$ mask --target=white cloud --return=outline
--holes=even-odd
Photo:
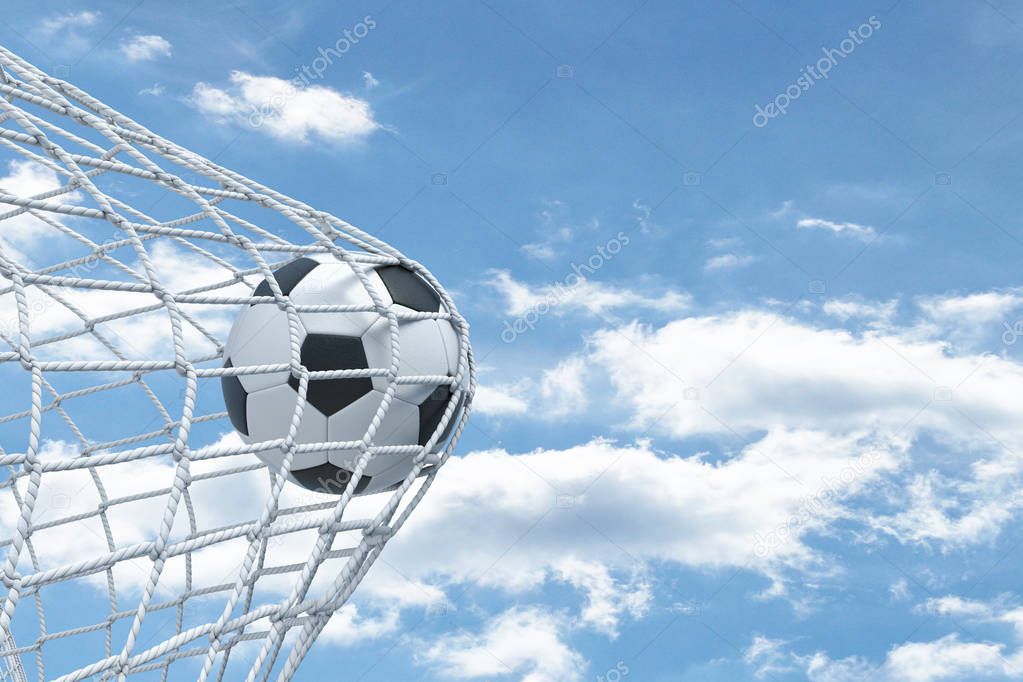
[[[562,202],[558,200],[549,200],[544,202],[544,207],[540,213],[541,223],[540,228],[541,238],[537,241],[525,244],[521,248],[522,252],[530,258],[546,261],[551,261],[560,256],[566,245],[573,243],[580,234],[596,232],[600,226],[600,222],[592,218],[579,224],[570,220],[568,207]]]
[[[453,584],[484,586],[519,595],[548,581],[564,581],[586,594],[579,621],[606,635],[614,635],[625,617],[641,617],[650,601],[650,589],[635,571],[637,562],[665,562],[708,570],[741,566],[776,580],[782,570],[833,571],[808,539],[838,518],[848,519],[855,496],[880,480],[908,468],[913,440],[926,430],[953,448],[961,446],[974,458],[987,456],[987,437],[968,427],[936,389],[951,386],[954,402],[1000,439],[1016,445],[1020,410],[1013,398],[1023,389],[1023,367],[1009,359],[950,353],[947,344],[921,337],[914,328],[893,327],[856,334],[758,310],[682,318],[659,327],[628,323],[594,333],[583,353],[567,357],[537,384],[496,384],[489,399],[492,414],[520,414],[528,388],[550,384],[549,399],[558,395],[583,396],[592,376],[602,372],[614,390],[609,401],[629,424],[680,440],[696,435],[739,435],[746,443],[710,462],[682,448],[669,453],[646,442],[621,444],[599,439],[573,447],[517,454],[495,449],[452,458],[407,526],[389,545],[360,591],[367,608],[348,612],[333,626],[341,636],[383,636],[392,627],[395,611],[378,608],[406,593],[404,605],[430,606],[445,602],[444,589]],[[902,510],[867,521],[901,541],[963,544],[991,538],[1019,506],[1018,465],[995,454],[970,465],[966,481],[930,473],[911,476]],[[469,679],[516,672],[541,681],[567,659],[577,671],[576,653],[566,646],[564,617],[517,608],[497,616],[478,637],[462,633],[433,642],[422,660],[444,673]],[[990,653],[1004,647],[946,639],[894,647],[885,662],[875,665],[858,658],[833,660],[820,653],[805,660],[806,673],[814,680],[867,679],[874,669],[890,676],[930,670],[916,660],[927,656],[961,676],[985,670]],[[504,275],[511,310],[535,298],[538,291]],[[764,555],[756,552],[759,539],[788,528],[788,536]],[[206,562],[214,567],[230,566],[230,546]],[[700,387],[699,400],[685,400],[685,387]],[[237,495],[257,497],[258,488],[238,486]],[[762,647],[753,660],[760,667],[770,660]],[[526,534],[529,538],[508,554],[509,542]],[[573,500],[568,510],[557,504],[561,495]],[[282,548],[299,556],[306,544]],[[500,668],[489,654],[504,651]],[[593,407],[576,400],[576,412]],[[624,551],[609,551],[608,538]],[[890,679],[940,680],[933,676]],[[135,524],[159,523],[142,516]],[[519,642],[522,629],[535,634]]]
[[[833,660],[826,652],[818,651],[806,656],[793,652],[786,641],[755,635],[745,652],[744,661],[755,669],[755,675],[762,677],[801,669],[810,682],[860,682],[865,679],[880,682],[936,682],[984,678],[1017,679],[1023,677],[1023,650],[1007,651],[1005,643],[961,641],[959,634],[950,634],[931,641],[905,642],[893,645],[881,662],[873,662],[858,655]],[[928,601],[926,609],[936,613],[975,618],[978,611],[990,615],[990,610],[983,606],[950,597]]]
[[[372,89],[378,86],[380,82],[372,73],[368,71],[364,71],[362,76],[363,78],[364,86],[368,89]]]
[[[786,217],[795,211],[795,202],[792,200],[785,200],[778,208],[768,212],[769,217],[776,220]]]
[[[37,30],[44,36],[52,37],[61,32],[67,30],[72,31],[77,28],[88,27],[96,24],[101,16],[100,12],[89,10],[53,15],[46,17],[39,22]]]
[[[889,593],[894,601],[903,601],[908,599],[911,595],[908,581],[904,578],[900,578],[890,585],[889,589]]]
[[[316,85],[297,89],[289,80],[268,76],[257,76],[241,71],[233,71],[230,76],[230,88],[222,89],[201,81],[194,86],[190,101],[201,113],[218,122],[261,130],[275,138],[300,143],[308,143],[312,138],[335,143],[349,143],[364,139],[382,126],[374,118],[369,102],[324,86]]]
[[[873,445],[856,437],[833,438],[821,433],[788,431],[779,428],[721,462],[710,463],[697,456],[676,456],[654,451],[649,444],[619,445],[600,440],[562,450],[543,449],[515,456],[503,450],[479,451],[451,460],[403,531],[385,549],[382,556],[399,573],[413,579],[431,577],[455,584],[467,583],[518,594],[566,575],[566,566],[576,567],[578,585],[589,584],[596,590],[599,582],[584,583],[580,567],[604,566],[618,585],[632,585],[630,599],[611,606],[597,598],[590,622],[612,625],[605,615],[639,612],[645,601],[642,577],[634,575],[638,562],[658,561],[705,569],[742,567],[773,576],[781,565],[812,568],[817,559],[803,541],[805,535],[827,525],[837,515],[840,502],[893,466],[891,454],[882,450],[853,478],[842,476]],[[807,497],[826,480],[835,481],[832,495],[806,514]],[[759,554],[757,542],[784,526],[793,529],[788,539]],[[507,553],[509,543],[524,534],[529,537]]]
[[[985,643],[961,642],[957,635],[949,635],[931,642],[914,642],[901,645],[889,652],[884,668],[891,678],[911,682],[928,682],[936,680],[961,680],[970,676],[1001,675],[1010,671],[1003,656],[1003,646],[999,644]]]
[[[505,314],[517,317],[545,311],[558,317],[574,312],[584,312],[600,316],[622,309],[631,315],[632,311],[649,310],[660,312],[675,312],[686,309],[691,304],[691,297],[686,293],[670,290],[647,294],[623,287],[573,277],[574,287],[561,283],[536,286],[517,280],[506,270],[492,270],[484,284],[498,293],[504,300]]]
[[[782,674],[793,670],[791,657],[785,648],[789,642],[779,639],[775,639],[755,634],[750,644],[743,652],[743,661],[749,665],[755,667],[754,675],[758,678],[773,677],[777,674]]]
[[[871,240],[876,237],[876,232],[873,227],[851,222],[837,222],[816,218],[804,218],[797,221],[796,225],[798,229],[819,229],[829,231],[836,234],[846,235],[865,240]]]
[[[626,615],[636,619],[641,618],[648,611],[652,599],[651,584],[641,575],[632,575],[629,580],[617,581],[603,563],[582,561],[570,557],[556,563],[555,570],[558,578],[585,592],[587,596],[587,603],[580,613],[580,622],[613,638],[617,637],[621,618]]]
[[[923,611],[976,623],[999,623],[1011,626],[1016,640],[1023,640],[1023,608],[1008,601],[1006,595],[993,602],[987,602],[963,598],[955,595],[946,596],[928,599],[922,606]],[[1023,651],[1016,655],[1023,663]],[[1023,668],[1020,673],[1023,677]]]
[[[1023,305],[1023,297],[1016,291],[990,291],[958,296],[954,295],[925,297],[918,301],[919,308],[933,321],[943,326],[978,325],[987,324],[1001,320],[1007,313]]]
[[[952,479],[933,471],[915,475],[905,487],[906,507],[894,514],[876,516],[871,523],[906,543],[925,543],[935,540],[945,547],[958,547],[996,539],[1002,528],[1023,506],[1023,495],[1016,487],[1018,471],[1010,471],[992,481]]]
[[[473,403],[473,411],[485,415],[495,416],[510,415],[523,415],[529,411],[528,386],[522,383],[517,384],[479,384]]]
[[[419,654],[419,662],[435,668],[441,675],[457,679],[489,679],[510,674],[521,675],[522,682],[577,682],[581,679],[587,662],[581,655],[562,641],[567,628],[564,618],[536,607],[515,607],[500,614],[490,620],[479,634],[464,632],[439,638]]]
[[[632,207],[637,213],[635,220],[642,234],[647,235],[661,232],[660,227],[651,220],[652,208],[647,204],[638,199],[633,201]]]
[[[965,599],[952,595],[942,597],[930,598],[924,603],[923,610],[941,615],[958,616],[964,616],[987,619],[991,617],[993,610],[990,605],[980,601]]]
[[[558,416],[578,412],[586,407],[588,403],[587,393],[585,383],[585,375],[589,368],[582,357],[570,357],[553,368],[543,372],[540,384],[540,393],[549,405],[547,412],[550,416]]]
[[[1023,366],[1009,358],[950,351],[949,343],[921,334],[919,325],[882,327],[856,334],[840,328],[828,328],[762,310],[682,318],[657,328],[632,322],[598,331],[588,339],[584,367],[573,374],[584,379],[583,395],[610,381],[614,410],[597,414],[592,407],[585,412],[593,420],[617,419],[638,432],[650,431],[679,439],[704,435],[751,437],[760,430],[782,425],[829,434],[828,439],[859,432],[890,440],[897,452],[907,452],[919,434],[929,433],[953,452],[960,452],[966,470],[956,474],[909,472],[899,480],[904,504],[893,511],[869,518],[868,526],[906,542],[955,547],[990,540],[1023,508],[1021,464],[1011,453],[1023,448],[1017,425],[1023,416],[1014,397],[1023,391]],[[886,316],[887,303],[876,314]]]
[[[151,86],[146,88],[141,89],[139,92],[140,95],[149,96],[159,96],[164,94],[165,90],[164,86],[160,83],[156,83]]]
[[[56,292],[65,302],[60,301],[32,285],[25,290],[31,332],[37,339],[52,334],[82,330],[86,324],[78,314],[94,319],[152,305],[152,297],[144,293],[107,290],[62,288]],[[127,358],[152,359],[156,354],[172,352],[173,338],[169,319],[162,309],[101,322],[97,327]],[[233,276],[230,271],[194,253],[185,251],[169,242],[148,242],[147,248],[153,266],[163,285],[175,292],[227,280]],[[111,359],[112,353],[91,334],[84,334],[59,343],[37,347],[37,356],[42,358]],[[184,305],[183,309],[216,338],[225,338],[233,318],[233,311],[218,306]],[[212,352],[216,347],[188,321],[182,327],[185,350],[190,356]],[[14,292],[0,296],[0,329],[12,334],[19,329],[17,301]],[[42,234],[57,235],[57,230],[29,216],[14,219],[27,228],[17,233],[17,238],[23,241],[40,239]],[[110,273],[110,266],[93,263],[61,274],[95,278],[110,274],[116,279],[125,279],[123,272]],[[37,253],[36,242],[30,242],[23,248],[31,257],[21,257],[24,263],[38,262],[48,256],[50,252]],[[251,289],[241,282],[220,290],[227,295],[239,295]],[[133,260],[124,264],[141,272],[141,266]],[[131,253],[125,249],[119,255]]]
[[[855,297],[849,297],[841,299],[830,299],[823,304],[822,309],[824,313],[837,319],[842,322],[850,320],[864,320],[871,324],[882,325],[889,323],[896,314],[898,306],[898,299],[893,299],[886,301],[868,301]]]
[[[120,45],[120,51],[129,62],[151,61],[161,57],[170,57],[172,53],[172,45],[167,39],[159,35],[148,34],[150,35],[136,35],[122,41]]]
[[[1003,644],[989,643],[963,642],[953,633],[933,641],[905,643],[891,648],[883,664],[874,665],[859,657],[851,657],[835,660],[820,652],[808,657],[796,658],[804,662],[807,676],[811,682],[860,682],[867,679],[883,682],[933,682],[984,678],[988,677],[1017,678],[1021,676],[1014,662],[1007,661]]]
[[[372,638],[388,632],[396,617],[391,611],[412,606],[433,608],[446,602],[443,585],[474,585],[519,594],[553,580],[570,583],[586,595],[579,622],[608,635],[616,633],[622,618],[640,618],[650,606],[652,589],[642,570],[647,561],[666,561],[699,568],[745,567],[771,574],[778,563],[807,565],[813,559],[802,538],[834,517],[834,506],[862,482],[841,484],[832,501],[793,532],[789,541],[767,557],[755,554],[755,541],[798,515],[808,490],[784,472],[797,471],[808,484],[825,477],[837,478],[864,447],[853,438],[836,445],[819,434],[777,431],[724,462],[713,464],[696,457],[664,456],[643,443],[624,447],[602,440],[563,450],[543,450],[515,456],[495,449],[452,459],[401,533],[391,541],[361,588],[359,610],[346,612],[332,627],[340,639],[353,630]],[[218,527],[254,517],[265,494],[266,474],[260,471],[194,482],[191,501],[202,527]],[[40,560],[45,569],[105,552],[105,537],[98,518],[38,532]],[[48,474],[35,516],[40,522],[93,509],[99,503],[87,472],[77,470]],[[166,487],[173,476],[171,465],[155,459],[107,468],[101,473],[110,498]],[[109,518],[118,545],[145,541],[159,525],[163,506],[145,500],[111,508]],[[200,550],[192,567],[196,586],[221,584],[236,570],[244,539]],[[315,532],[285,536],[271,548],[268,565],[293,563],[306,555]],[[147,560],[122,565],[117,576],[123,589],[137,589],[145,582]],[[175,561],[161,580],[161,592],[182,588],[183,562]],[[282,505],[306,504],[324,499],[288,485]],[[0,497],[0,520],[4,527],[14,528],[17,509],[11,496]],[[70,456],[75,449],[51,441],[44,446],[44,458]],[[287,590],[293,576],[266,576],[267,585],[279,593]],[[348,513],[355,519],[373,505],[373,498],[359,498]],[[193,476],[228,464],[193,462]],[[188,533],[187,517],[181,513],[175,525],[175,538]],[[510,541],[529,534],[513,553],[506,553]],[[862,481],[870,481],[885,467],[862,473]],[[562,495],[574,501],[569,509],[558,505]],[[103,587],[103,575],[96,575],[96,586]],[[238,442],[232,433],[222,443]],[[768,459],[757,450],[774,453]]]
[[[64,184],[57,172],[35,161],[21,158],[10,160],[7,165],[7,174],[0,178],[0,191],[24,198],[29,198],[58,189]],[[8,252],[28,265],[37,261],[31,257],[31,249],[44,237],[64,239],[58,230],[27,212],[6,220],[0,244],[14,253]],[[56,197],[51,200],[70,205],[80,205],[84,198],[82,192],[74,191]],[[7,212],[17,207],[5,204],[0,206],[0,211]],[[69,220],[62,216],[60,220]],[[48,217],[55,218],[51,213]]]
[[[349,602],[333,614],[321,634],[322,641],[348,647],[353,646],[366,640],[376,639],[380,637],[394,633],[398,630],[400,610],[395,608],[388,609],[375,618],[366,617],[361,615],[356,604]]]
[[[732,253],[726,253],[709,258],[704,265],[705,271],[714,271],[736,269],[748,266],[754,261],[754,257],[749,255]]]
[[[582,357],[569,357],[551,368],[543,370],[538,380],[520,379],[512,383],[481,383],[474,398],[473,409],[480,414],[498,417],[507,416],[524,417],[540,420],[554,419],[583,410],[588,402],[585,374],[590,370]]]
[[[916,302],[922,313],[918,326],[918,333],[932,337],[947,339],[962,350],[989,349],[1002,349],[1006,346],[1014,345],[1023,334],[1023,295],[1017,288],[960,295],[929,296],[920,298]]]
[[[619,397],[618,407],[628,407],[635,429],[655,426],[659,431],[679,437],[704,433],[747,433],[770,424],[786,424],[792,427],[823,428],[837,433],[860,427],[880,427],[895,431],[914,418],[913,424],[941,427],[951,433],[962,432],[961,423],[939,404],[919,415],[921,408],[946,396],[938,389],[954,387],[954,399],[990,427],[1004,428],[1010,438],[1012,422],[1018,417],[1007,398],[1023,387],[1023,367],[1009,360],[991,357],[978,369],[982,356],[950,356],[941,342],[915,339],[911,333],[870,331],[857,335],[840,328],[819,328],[786,316],[759,310],[746,310],[729,314],[683,318],[657,328],[634,323],[600,331],[590,338],[592,367],[607,368]],[[701,388],[700,400],[679,402],[687,384]]]

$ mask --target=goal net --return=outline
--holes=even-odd
[[[55,679],[291,679],[313,643],[345,604],[389,540],[405,523],[460,437],[476,385],[467,325],[432,274],[388,245],[338,218],[283,195],[166,140],[61,79],[53,78],[0,46],[0,556],[4,593],[0,614],[0,680]],[[400,351],[397,324],[406,319],[449,319],[460,340],[458,365],[442,418],[426,444],[376,446],[372,437],[390,402],[385,398],[361,441],[306,443],[295,438],[306,389],[319,376],[302,365],[295,347],[289,365],[269,367],[224,366],[224,340],[238,309],[253,302],[275,303],[293,317],[300,312],[273,281],[272,269],[297,257],[329,254],[357,270],[399,264],[423,276],[442,297],[441,313],[415,313],[376,303],[369,309],[387,318],[391,328],[392,368],[331,375],[383,377],[393,397]],[[286,438],[247,444],[230,429],[221,392],[221,377],[284,370],[298,381],[296,414]],[[285,480],[295,455],[332,448],[357,449],[359,457],[350,481],[332,496],[307,491]],[[366,465],[380,454],[413,456],[415,465],[404,481],[376,495],[354,494]],[[266,467],[255,454],[271,448],[284,451],[280,469]],[[323,305],[304,312],[345,313],[359,307]],[[270,282],[272,299],[252,293],[263,281]]]

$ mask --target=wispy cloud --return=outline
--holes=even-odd
[[[547,200],[540,212],[541,223],[539,227],[540,238],[521,247],[523,253],[530,258],[545,261],[551,261],[562,255],[566,246],[572,244],[580,234],[595,232],[600,226],[600,222],[594,218],[581,222],[577,222],[570,219],[568,206],[558,200]]]
[[[136,35],[121,42],[120,51],[127,60],[132,62],[151,61],[161,57],[169,57],[172,53],[172,45],[167,39],[159,35],[149,34],[151,35]]]
[[[850,236],[864,240],[870,240],[876,237],[876,232],[873,227],[851,222],[837,222],[816,218],[804,218],[797,221],[796,225],[798,229],[814,229],[827,231],[845,236]]]
[[[484,284],[503,297],[505,314],[516,316],[525,314],[541,305],[549,306],[551,315],[560,316],[581,312],[599,316],[622,310],[634,311],[641,310],[665,312],[676,312],[686,309],[691,303],[691,295],[673,289],[643,292],[628,287],[581,279],[573,286],[560,284],[548,285],[533,285],[517,280],[507,270],[493,270]]]
[[[38,29],[43,35],[53,36],[63,31],[77,28],[93,26],[99,21],[101,15],[100,11],[86,10],[53,15],[44,18],[39,22]]]
[[[754,262],[754,257],[746,254],[726,253],[709,258],[704,265],[704,269],[709,272],[715,271],[739,269],[747,266]]]
[[[53,14],[42,18],[30,31],[33,38],[44,44],[56,54],[66,54],[72,52],[78,52],[88,49],[92,44],[86,35],[89,29],[97,25],[102,17],[101,12],[94,10],[79,10],[81,11]]]

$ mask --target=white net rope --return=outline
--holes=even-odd
[[[51,77],[0,46],[0,190],[0,546],[5,594],[0,615],[0,679],[291,679],[312,645],[425,494],[462,432],[476,383],[466,323],[433,275],[391,247],[328,213],[313,209],[163,139],[65,81]],[[296,327],[298,314],[373,312],[388,320],[392,366],[365,370],[311,371],[302,365]],[[295,438],[311,380],[376,376],[386,380],[385,396],[361,441],[304,443]],[[221,377],[286,371],[297,380],[298,399],[287,437],[248,445],[230,431],[220,387]],[[369,306],[297,306],[270,275],[281,263],[313,254],[329,254],[355,269],[374,302]],[[291,360],[285,365],[225,367],[223,340],[237,310],[252,303],[275,304],[289,315]],[[427,444],[374,446],[374,434],[401,383],[450,384],[451,396]],[[429,318],[448,320],[459,336],[458,364],[453,376],[398,376],[401,322]],[[357,464],[340,495],[306,492],[285,478],[296,455],[333,448],[357,449]],[[365,275],[369,267],[402,265],[423,277],[442,297],[441,313],[412,312],[388,304]],[[354,495],[366,465],[381,454],[412,456],[415,465],[404,481],[377,495]],[[284,451],[283,465],[271,471],[253,453],[273,448]],[[273,296],[255,297],[252,290],[265,280]]]

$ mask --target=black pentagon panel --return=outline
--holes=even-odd
[[[248,436],[247,417],[247,394],[238,377],[231,375],[221,375],[222,391],[229,418],[234,428],[243,434]],[[225,363],[224,368],[234,367],[229,358]]]
[[[441,300],[436,291],[423,279],[417,274],[399,265],[377,267],[376,271],[380,277],[394,302],[419,312],[441,312]]]
[[[344,492],[353,475],[350,471],[329,463],[325,463],[314,467],[291,471],[292,477],[305,488],[312,491],[322,493],[340,495]],[[354,492],[357,494],[365,490],[371,480],[370,476],[363,475],[356,485]]]
[[[317,261],[307,258],[299,258],[284,265],[273,271],[274,277],[284,295],[288,295],[303,278],[318,265]],[[254,296],[274,296],[268,282],[264,279],[256,288],[253,293]]]
[[[419,445],[426,445],[435,430],[440,423],[453,392],[448,386],[442,386],[435,389],[431,395],[419,405]],[[446,442],[459,418],[466,396],[463,392],[451,418],[435,444],[436,448]]]
[[[308,334],[303,342],[301,350],[301,363],[311,371],[322,371],[352,369],[367,369],[369,366],[361,338],[348,336],[323,334]],[[322,379],[309,381],[306,401],[328,417],[354,402],[371,391],[373,387],[371,378],[367,377],[345,379]],[[297,392],[299,385],[298,378],[291,376],[288,382]]]

